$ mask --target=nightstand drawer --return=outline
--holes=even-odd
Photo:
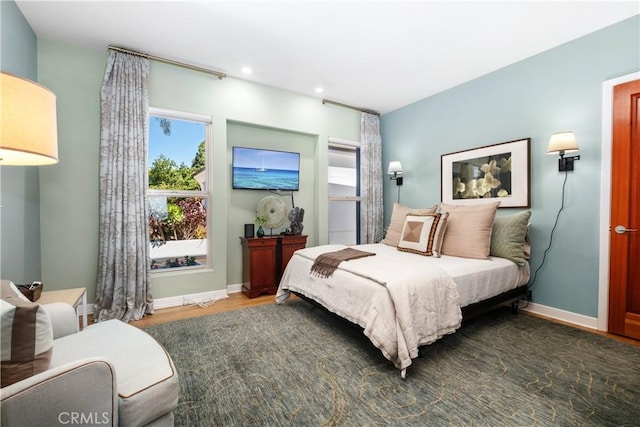
[[[243,244],[247,245],[251,248],[260,247],[264,247],[277,246],[278,238],[262,237],[264,238],[248,238],[243,240]]]
[[[283,236],[282,244],[285,245],[294,245],[292,244],[299,245],[306,245],[307,236]]]

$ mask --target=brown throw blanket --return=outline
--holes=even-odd
[[[318,256],[315,260],[311,268],[311,274],[320,277],[325,278],[330,277],[341,262],[365,257],[375,255],[375,253],[367,252],[348,247],[338,251],[325,253]]]

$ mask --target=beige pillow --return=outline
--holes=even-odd
[[[394,203],[390,223],[384,239],[380,242],[387,245],[397,247],[399,243],[407,214],[418,215],[436,214],[437,207],[416,209],[409,208],[398,203]]]
[[[448,214],[446,212],[442,214],[416,215],[407,215],[405,221],[401,237],[397,249],[403,251],[415,253],[422,255],[440,257],[442,243],[446,227]]]
[[[459,205],[440,203],[440,211],[445,211],[449,213],[445,235],[442,247],[442,254],[468,258],[487,259],[490,253],[491,237],[496,211],[500,203],[499,201],[470,205]]]

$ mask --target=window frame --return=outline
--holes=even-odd
[[[150,267],[148,271],[152,274],[157,274],[161,275],[191,272],[195,270],[212,269],[213,263],[213,244],[212,227],[213,221],[211,216],[213,204],[213,189],[211,184],[213,175],[211,158],[213,147],[212,117],[200,114],[160,108],[154,107],[149,107],[147,115],[147,122],[151,122],[152,117],[158,117],[177,120],[194,122],[203,124],[205,128],[205,168],[206,174],[205,183],[205,190],[173,190],[153,189],[149,188],[148,175],[148,168],[147,170],[145,193],[145,202],[149,207],[148,198],[153,197],[182,198],[204,198],[206,201],[206,245],[207,251],[206,264],[202,265],[154,269]],[[147,150],[149,150],[150,141],[147,133]],[[151,241],[147,232],[147,244],[151,246]],[[147,152],[147,167],[148,167],[150,158]]]

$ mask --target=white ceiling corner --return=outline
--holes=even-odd
[[[38,37],[62,41],[93,49],[105,49],[109,45],[119,46],[223,72],[231,76],[315,97],[314,89],[319,86],[325,89],[321,97],[385,113],[547,50],[640,13],[640,3],[636,1],[313,1],[50,1],[17,0],[16,3]],[[242,75],[241,68],[247,64],[254,70],[250,76]]]

